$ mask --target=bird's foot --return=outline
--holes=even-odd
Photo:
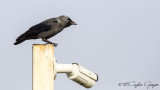
[[[47,42],[47,44],[53,44],[56,48],[58,44],[57,43]]]
[[[56,48],[58,44],[57,43],[53,43]]]

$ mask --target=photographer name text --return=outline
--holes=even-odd
[[[142,87],[147,87],[145,88],[150,89],[151,88],[152,89],[160,85],[156,84],[158,83],[153,83],[150,81],[142,82],[138,82],[132,81],[130,82],[118,83],[118,86],[130,86],[135,88]]]

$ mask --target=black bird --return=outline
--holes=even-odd
[[[63,16],[60,16],[56,18],[54,18],[48,19],[34,26],[33,26],[27,31],[18,37],[17,38],[15,43],[13,44],[15,45],[19,44],[26,40],[33,39],[37,39],[42,38],[42,41],[46,42],[50,44],[54,44],[55,48],[57,45],[57,44],[47,40],[48,39],[54,36],[60,32],[65,28],[70,26],[71,25],[78,25],[74,22],[67,16],[61,15]]]

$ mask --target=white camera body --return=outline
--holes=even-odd
[[[70,79],[87,88],[91,88],[95,83],[97,80],[98,82],[98,75],[92,72],[81,66],[76,63],[71,63],[73,64],[55,64],[55,76],[57,72],[58,73],[66,73],[69,79]]]

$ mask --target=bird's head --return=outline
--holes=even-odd
[[[67,27],[71,25],[78,25],[67,16],[63,15],[61,16],[58,17],[58,18],[61,23],[65,24],[65,27]]]

